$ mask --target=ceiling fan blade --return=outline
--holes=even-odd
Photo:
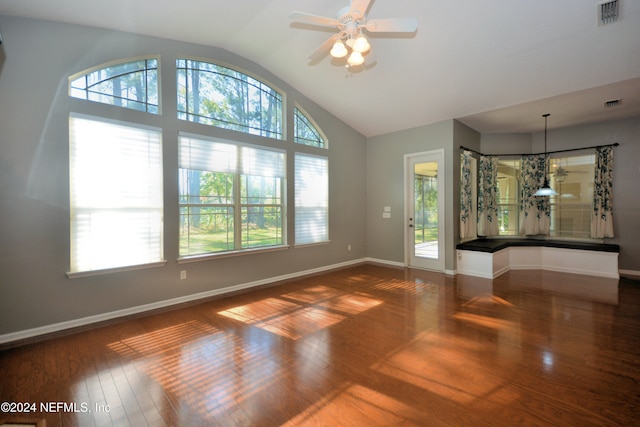
[[[351,5],[349,10],[349,14],[356,20],[363,18],[366,14],[371,0],[352,0]]]
[[[340,36],[339,34],[335,34],[328,39],[310,55],[309,55],[308,59],[312,62],[316,62],[320,60],[333,45]]]
[[[295,11],[290,13],[289,18],[294,22],[313,25],[329,27],[338,27],[343,24],[336,19],[300,12]]]
[[[411,33],[417,31],[417,20],[414,18],[398,18],[396,19],[375,19],[367,21],[365,27],[368,32],[402,32]]]

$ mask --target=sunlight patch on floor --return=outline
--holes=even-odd
[[[479,361],[471,361],[461,355],[468,353],[469,349],[475,347],[480,351],[480,345],[475,346],[469,343],[466,350],[462,351],[457,347],[462,344],[458,339],[454,342],[448,342],[446,338],[438,335],[425,333],[406,347],[392,354],[384,360],[372,366],[375,371],[460,404],[473,405],[487,409],[514,402],[521,397],[520,393],[508,387],[508,382],[494,374]]]
[[[382,303],[383,302],[362,293],[340,293],[331,288],[323,286],[317,286],[296,292],[284,294],[279,297],[270,297],[259,301],[218,312],[219,315],[248,324],[293,340],[297,340],[305,336],[343,321],[348,316],[357,315]]]
[[[512,321],[500,319],[494,317],[481,315],[472,313],[463,312],[453,313],[452,318],[476,326],[498,330],[508,330],[513,328],[514,324]]]
[[[414,420],[417,424],[425,420],[425,413],[390,396],[362,385],[356,384],[347,384],[344,388],[340,389],[322,399],[281,426],[290,427],[312,425],[351,425],[350,420],[368,420],[367,425],[398,425],[407,424],[407,420]],[[317,419],[320,424],[315,424]]]
[[[103,390],[111,389],[122,398],[127,398],[123,393],[130,393],[131,400],[148,388],[141,382],[137,387],[131,378],[139,372],[146,374],[179,401],[187,404],[185,411],[196,411],[195,416],[204,419],[224,413],[255,395],[268,389],[279,376],[283,375],[289,367],[280,360],[273,358],[271,352],[273,336],[263,333],[253,337],[241,337],[232,333],[228,333],[198,321],[191,321],[114,342],[107,347],[133,361],[122,369],[129,371],[120,378],[95,376],[96,385]]]

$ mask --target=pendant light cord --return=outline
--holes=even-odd
[[[543,116],[545,121],[544,138],[544,158],[545,178],[544,177],[546,183],[547,181],[547,155],[548,157],[547,150],[547,120],[550,115],[550,113],[546,113],[541,116]]]

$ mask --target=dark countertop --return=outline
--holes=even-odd
[[[608,252],[612,252],[619,253],[620,249],[619,245],[615,244],[611,244],[584,242],[554,240],[534,239],[528,239],[524,238],[518,239],[484,239],[479,239],[457,244],[456,249],[474,251],[480,252],[493,253],[508,247],[548,247]]]

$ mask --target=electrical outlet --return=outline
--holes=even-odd
[[[187,277],[187,271],[185,270],[181,270],[180,273],[180,280],[185,280]]]
[[[350,244],[347,245],[347,250],[350,251],[352,250],[350,249],[352,249]]]

